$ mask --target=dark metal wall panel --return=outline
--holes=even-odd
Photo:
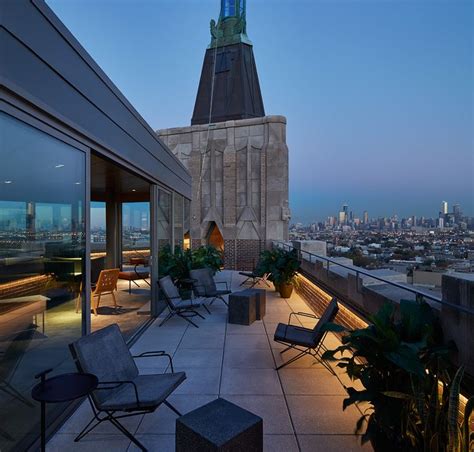
[[[107,150],[140,170],[152,182],[160,182],[188,197],[191,192],[191,177],[184,167],[158,138],[147,124],[42,0],[4,0],[1,4],[1,44],[2,62],[0,72],[4,83],[10,89],[32,95],[28,100],[34,103],[36,99],[56,112],[91,140]]]

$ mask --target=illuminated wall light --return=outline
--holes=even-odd
[[[62,164],[59,164],[55,165],[55,168],[62,168],[66,165]]]
[[[79,182],[75,182],[75,185],[79,185],[82,183],[78,181]]]
[[[132,189],[132,192],[136,192],[136,189]]]
[[[4,183],[7,184],[11,184],[14,182],[11,180],[5,180]]]

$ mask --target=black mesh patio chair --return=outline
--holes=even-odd
[[[225,305],[229,305],[223,297],[231,293],[229,289],[226,281],[215,282],[212,271],[210,268],[194,269],[190,271],[190,277],[195,280],[193,283],[193,289],[196,295],[203,298],[210,299],[210,305],[217,299],[220,299]],[[221,290],[217,289],[217,284],[225,284],[226,289]]]
[[[261,273],[255,270],[251,272],[239,272],[239,274],[247,278],[239,285],[241,286],[246,285],[244,284],[250,283],[250,288],[252,288],[257,285],[263,282],[266,286],[271,287],[269,283],[268,284],[268,280],[271,274],[269,273],[265,273],[261,274]]]
[[[288,324],[279,323],[276,329],[274,336],[275,341],[286,346],[286,348],[280,352],[282,354],[291,349],[300,352],[287,361],[276,368],[278,370],[297,360],[306,355],[309,355],[325,366],[330,372],[334,374],[332,368],[322,358],[322,353],[327,350],[323,343],[327,332],[322,328],[326,324],[333,321],[338,311],[338,303],[334,297],[320,318],[312,314],[300,312],[292,312],[289,317]],[[291,325],[291,319],[293,315],[319,319],[315,326],[311,329],[295,325]]]
[[[95,374],[99,381],[98,387],[88,397],[94,416],[74,440],[79,441],[104,421],[108,421],[143,451],[147,450],[118,420],[124,418],[152,413],[163,403],[180,417],[181,413],[167,401],[168,396],[187,378],[184,372],[175,373],[171,356],[162,351],[153,351],[142,353],[137,356],[132,356],[117,324],[113,324],[102,329],[83,337],[69,345],[74,361],[79,372]],[[140,375],[133,358],[148,358],[150,357],[167,357],[171,373]]]
[[[159,325],[160,327],[167,321],[176,315],[184,319],[199,329],[199,327],[196,323],[192,321],[190,317],[198,316],[203,319],[205,318],[195,310],[201,306],[201,303],[196,302],[192,299],[188,300],[182,300],[182,299],[177,288],[169,275],[159,279],[159,285],[164,295],[169,312]]]

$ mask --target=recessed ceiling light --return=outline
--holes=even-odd
[[[132,189],[132,192],[136,192],[136,189]]]
[[[62,168],[66,165],[62,164],[59,164],[55,165],[55,168]]]
[[[79,182],[75,182],[75,185],[79,185],[82,183],[78,181]]]
[[[6,184],[10,184],[14,181],[10,180],[5,180],[4,183]]]

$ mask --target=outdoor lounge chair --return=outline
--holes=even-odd
[[[225,305],[228,305],[223,296],[230,294],[231,292],[228,288],[227,282],[225,281],[215,282],[213,277],[212,270],[208,268],[200,268],[202,269],[190,270],[190,277],[196,281],[193,284],[193,289],[197,296],[204,298],[211,299],[210,304],[211,304],[216,300],[214,299],[219,299],[224,302]],[[225,290],[217,290],[217,284],[225,284],[226,288]]]
[[[247,278],[239,285],[242,286],[250,282],[250,288],[252,288],[262,282],[269,287],[271,287],[269,283],[268,284],[268,280],[271,274],[270,273],[266,273],[262,274],[255,270],[251,272],[239,272],[239,274]]]
[[[334,297],[320,318],[312,314],[299,312],[294,312],[290,313],[288,324],[279,323],[274,334],[274,340],[279,343],[288,346],[280,352],[282,354],[291,349],[293,349],[300,352],[296,355],[275,369],[278,370],[306,355],[310,355],[327,368],[331,373],[335,373],[330,366],[322,359],[321,355],[326,349],[323,343],[325,337],[327,333],[322,327],[328,323],[333,321],[337,313],[338,309],[337,301]],[[316,325],[312,329],[294,325],[291,325],[291,319],[292,315],[302,316],[319,319]]]
[[[192,300],[182,300],[182,299],[177,288],[173,282],[170,276],[165,276],[159,280],[159,285],[165,297],[165,298],[169,312],[160,324],[160,327],[167,321],[176,315],[184,319],[193,325],[198,328],[198,325],[189,318],[191,317],[198,316],[204,319],[202,315],[195,310],[201,306],[201,303],[197,303]]]
[[[88,397],[94,416],[74,440],[77,442],[103,422],[108,420],[113,425],[143,451],[148,450],[118,421],[120,419],[154,412],[161,404],[165,404],[180,417],[181,413],[166,400],[171,393],[186,379],[186,374],[182,372],[174,372],[171,356],[162,351],[153,351],[142,353],[137,356],[132,356],[117,324],[113,324],[109,326],[83,337],[69,345],[73,357],[79,372],[95,374],[99,381],[99,385]],[[144,358],[147,357],[168,357],[171,373],[140,375],[133,358]]]

